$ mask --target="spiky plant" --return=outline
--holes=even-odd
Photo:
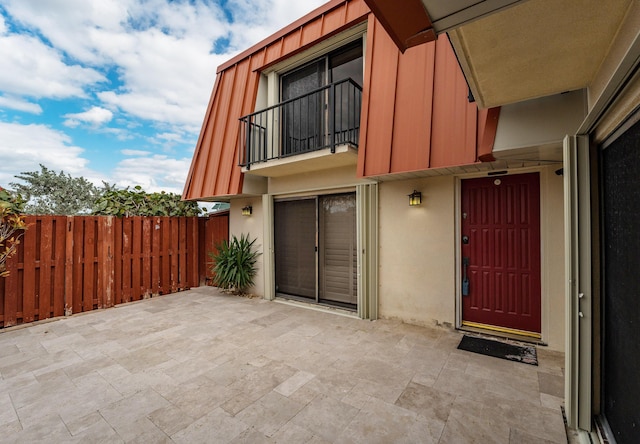
[[[229,242],[225,240],[218,247],[216,252],[208,252],[213,264],[211,268],[214,275],[213,282],[217,287],[228,290],[233,290],[238,293],[243,294],[245,290],[253,285],[255,276],[257,271],[255,266],[258,256],[261,254],[253,249],[256,239],[249,241],[249,235],[242,234],[239,240],[234,234]]]

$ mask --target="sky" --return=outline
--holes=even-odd
[[[322,4],[322,0],[0,0],[0,186],[7,187],[20,172],[40,171],[39,163],[57,172],[61,170],[75,177],[82,176],[99,185],[103,181],[122,187],[140,185],[146,191],[182,192],[215,78],[217,66]]]

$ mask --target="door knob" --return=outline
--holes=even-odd
[[[469,237],[465,235],[463,236],[462,237],[462,243],[466,245],[467,244],[469,244]]]

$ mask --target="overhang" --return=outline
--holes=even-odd
[[[350,144],[345,144],[336,146],[334,152],[329,148],[288,157],[251,164],[250,168],[242,168],[242,172],[248,175],[252,175],[268,177],[281,177],[296,174],[305,173],[346,166],[356,166],[358,157],[357,149]]]
[[[536,0],[521,2],[512,7],[461,26],[449,32],[450,39],[474,96],[480,107],[491,107],[504,105],[563,92],[589,88],[597,75],[624,22],[634,0],[562,0]]]
[[[480,108],[496,107],[564,92],[591,88],[599,82],[603,68],[613,63],[606,58],[616,50],[618,41],[623,41],[636,31],[640,6],[632,0],[492,0],[453,0],[444,2],[439,0],[365,0],[390,34],[416,29],[414,24],[403,29],[403,23],[411,24],[415,22],[413,15],[416,8],[421,7],[427,12],[423,25],[428,21],[436,34],[447,32],[473,95]],[[409,46],[396,42],[399,48],[404,50]],[[396,8],[393,14],[386,12],[391,7]],[[590,107],[597,99],[590,96]]]
[[[435,40],[436,35],[447,31],[468,22],[520,2],[524,0],[406,0],[402,1],[394,0],[364,0],[402,52],[413,46]]]

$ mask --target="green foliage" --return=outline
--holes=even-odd
[[[90,212],[96,199],[106,190],[114,188],[106,182],[101,190],[83,177],[74,177],[61,171],[57,173],[40,164],[40,171],[24,172],[14,177],[20,179],[25,183],[10,183],[11,187],[19,194],[25,197],[27,203],[23,211],[28,214],[46,214],[69,215],[86,214]]]
[[[24,201],[20,195],[15,195],[6,190],[0,188],[0,277],[5,277],[10,274],[6,269],[6,260],[15,254],[18,245],[26,227],[22,213],[24,205]]]
[[[232,289],[239,293],[244,293],[247,288],[253,286],[255,276],[257,271],[255,266],[259,252],[253,251],[253,247],[256,239],[249,241],[249,235],[242,234],[240,239],[233,235],[230,242],[224,241],[217,249],[217,253],[209,252],[209,256],[213,261],[212,271],[214,274],[214,284],[220,288],[230,290]]]
[[[135,186],[132,191],[128,188],[119,190],[111,189],[104,192],[102,196],[98,198],[93,209],[93,214],[99,215],[126,216],[198,216],[202,210],[198,207],[197,202],[189,201],[182,201],[180,195],[172,193],[147,193],[139,186]]]

